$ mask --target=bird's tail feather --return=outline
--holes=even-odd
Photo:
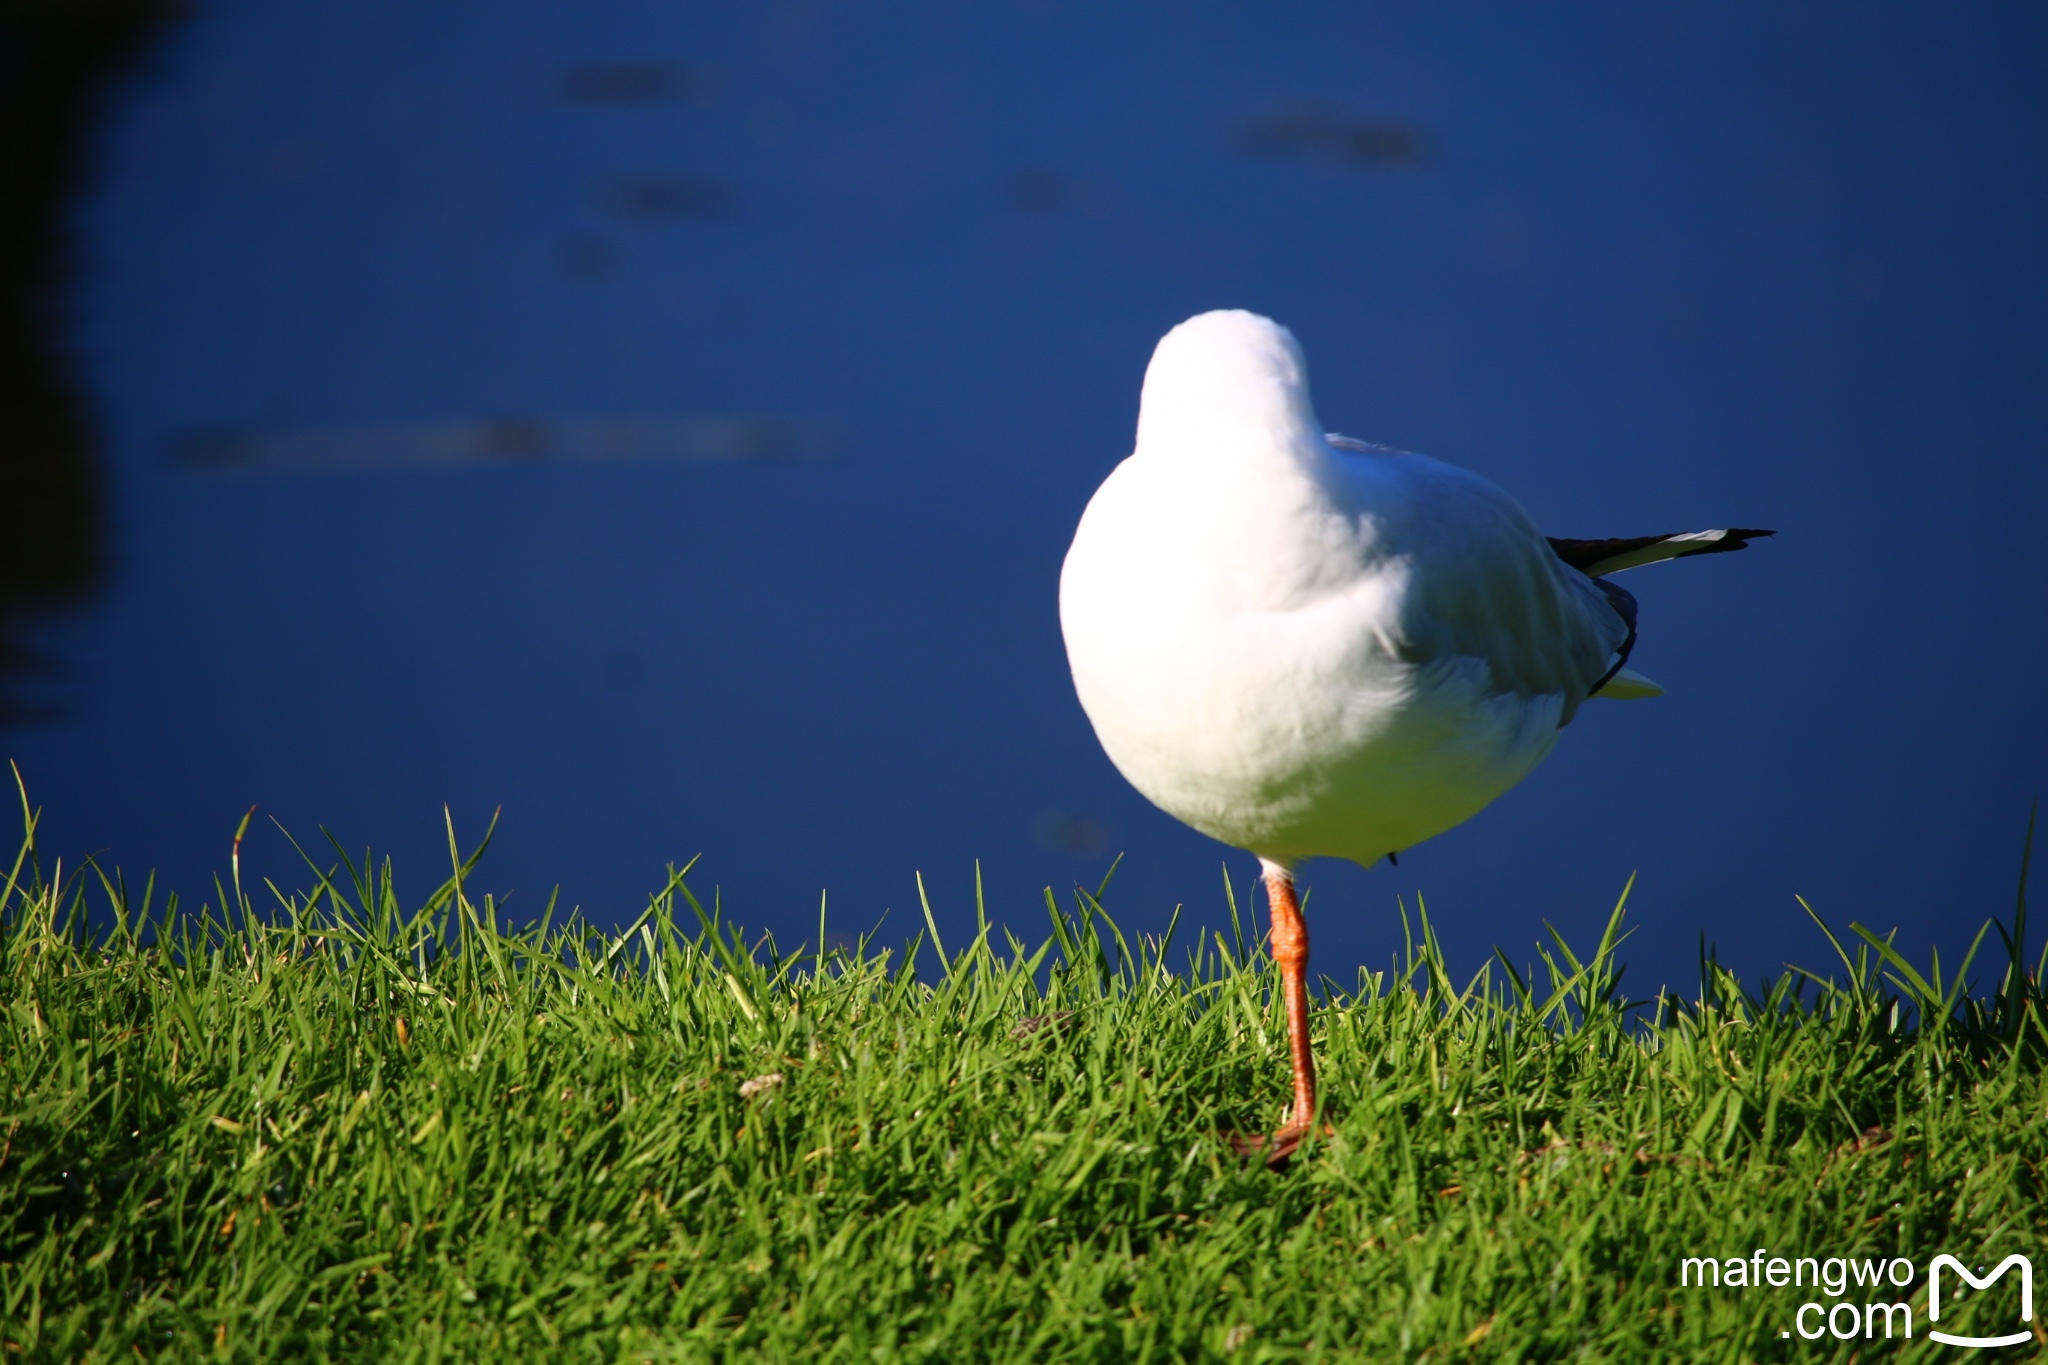
[[[1592,695],[1606,699],[1625,700],[1644,699],[1664,695],[1666,690],[1654,681],[1625,667],[1615,670],[1609,677]]]

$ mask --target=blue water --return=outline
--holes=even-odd
[[[305,8],[220,4],[174,33],[103,130],[95,190],[79,208],[78,362],[105,419],[115,570],[95,604],[45,626],[63,718],[0,735],[45,809],[45,856],[96,857],[207,898],[243,809],[260,807],[245,866],[295,887],[308,877],[275,827],[390,852],[418,895],[446,869],[443,803],[466,841],[504,808],[480,881],[535,914],[553,889],[605,921],[634,915],[668,863],[703,854],[695,884],[787,944],[814,934],[821,889],[835,930],[910,933],[922,869],[949,937],[969,925],[976,858],[996,917],[1042,937],[1041,887],[1092,883],[1124,852],[1110,904],[1137,928],[1222,917],[1221,864],[1244,882],[1253,864],[1151,811],[1102,758],[1067,682],[1053,595],[1061,553],[1088,494],[1127,449],[1148,349],[1173,322],[1211,306],[1253,307],[1298,331],[1327,425],[1482,470],[1559,536],[1625,535],[1736,524],[1780,528],[1774,544],[1630,576],[1644,612],[1637,666],[1671,690],[1654,703],[1589,706],[1543,770],[1476,820],[1376,871],[1310,864],[1316,967],[1343,980],[1399,945],[1396,897],[1425,898],[1456,963],[1475,968],[1496,942],[1524,960],[1548,920],[1584,944],[1635,871],[1631,987],[1691,986],[1701,934],[1748,974],[1827,956],[1792,896],[1953,954],[1986,914],[2009,914],[2029,800],[2048,783],[2043,507],[2048,505],[2048,12],[2022,5],[1906,12],[1831,5],[1496,9],[1331,5],[557,7],[369,4]],[[579,459],[556,433],[734,419],[766,445]]]

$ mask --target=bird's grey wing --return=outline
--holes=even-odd
[[[1431,485],[1418,500],[1405,536],[1411,565],[1404,656],[1417,664],[1471,657],[1486,662],[1490,692],[1535,696],[1563,695],[1562,723],[1568,723],[1580,703],[1611,675],[1633,638],[1633,601],[1626,593],[1595,582],[1562,561],[1515,502],[1487,480],[1429,460]]]

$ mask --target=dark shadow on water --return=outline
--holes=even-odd
[[[98,433],[93,407],[74,371],[68,340],[68,288],[80,266],[68,226],[70,212],[91,178],[96,129],[122,82],[186,11],[176,0],[0,0],[0,726],[47,719],[56,708],[35,696],[34,682],[55,668],[22,640],[22,629],[35,614],[84,600],[103,575],[106,558],[104,496],[96,452]]]
[[[1260,159],[1313,158],[1351,167],[1413,169],[1427,165],[1435,153],[1435,141],[1427,130],[1409,121],[1360,119],[1315,103],[1304,103],[1272,111],[1246,120],[1240,131],[1242,150]]]

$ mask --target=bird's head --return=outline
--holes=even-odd
[[[1144,379],[1137,435],[1139,451],[1156,450],[1178,457],[1204,451],[1290,446],[1300,441],[1320,442],[1320,430],[1310,400],[1305,359],[1292,333],[1272,320],[1244,310],[1217,310],[1198,315],[1174,327],[1158,343]]]

